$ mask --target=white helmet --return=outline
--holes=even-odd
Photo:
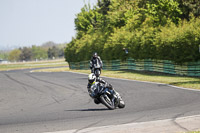
[[[94,73],[90,73],[92,74],[89,74],[88,78],[88,82],[91,84],[95,83],[96,79],[96,77]]]

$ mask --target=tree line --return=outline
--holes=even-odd
[[[0,58],[9,60],[10,61],[16,62],[17,61],[25,61],[42,60],[48,59],[63,58],[64,56],[64,49],[66,44],[57,44],[53,42],[49,42],[45,43],[41,46],[32,45],[31,47],[22,47],[9,51],[0,52]]]
[[[89,4],[84,6],[81,10],[81,12],[76,15],[75,26],[77,34],[67,46],[65,50],[65,55],[66,61],[71,62],[81,61],[90,59],[93,52],[97,52],[105,60],[119,59],[124,60],[128,58],[141,59],[170,60],[177,63],[181,63],[200,60],[199,46],[200,44],[200,0],[98,0],[96,5],[92,7]],[[128,54],[124,53],[124,49],[128,49]]]

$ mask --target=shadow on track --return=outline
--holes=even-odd
[[[103,108],[99,109],[81,109],[69,110],[64,110],[67,111],[106,111],[110,110],[106,108]]]

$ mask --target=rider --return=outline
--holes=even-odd
[[[88,77],[88,83],[87,87],[90,97],[91,95],[91,86],[96,82],[98,82],[104,84],[106,88],[110,89],[113,94],[114,95],[115,95],[121,99],[121,98],[118,92],[115,91],[111,84],[107,83],[106,81],[101,78],[96,78],[95,74],[93,73],[91,73]],[[97,105],[98,104],[100,103],[98,99],[94,99],[94,101]]]
[[[90,61],[90,65],[91,73],[94,73],[94,66],[97,65],[98,66],[99,64],[100,67],[99,69],[100,71],[101,74],[101,70],[103,66],[103,63],[100,57],[101,56],[98,56],[97,52],[95,52],[92,57]]]

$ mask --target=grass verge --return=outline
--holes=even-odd
[[[116,71],[111,71],[103,70],[101,76],[104,76],[118,78],[128,79],[142,81],[146,81],[163,83],[172,85],[180,87],[198,89],[200,89],[200,79],[195,77],[188,77],[172,75],[165,74],[159,73],[146,72],[130,71],[126,70]],[[90,70],[71,70],[68,68],[56,68],[52,69],[45,69],[35,70],[38,72],[53,72],[68,71],[85,73],[89,74],[90,72]]]
[[[192,131],[190,132],[184,132],[187,133],[200,133],[200,131]]]

